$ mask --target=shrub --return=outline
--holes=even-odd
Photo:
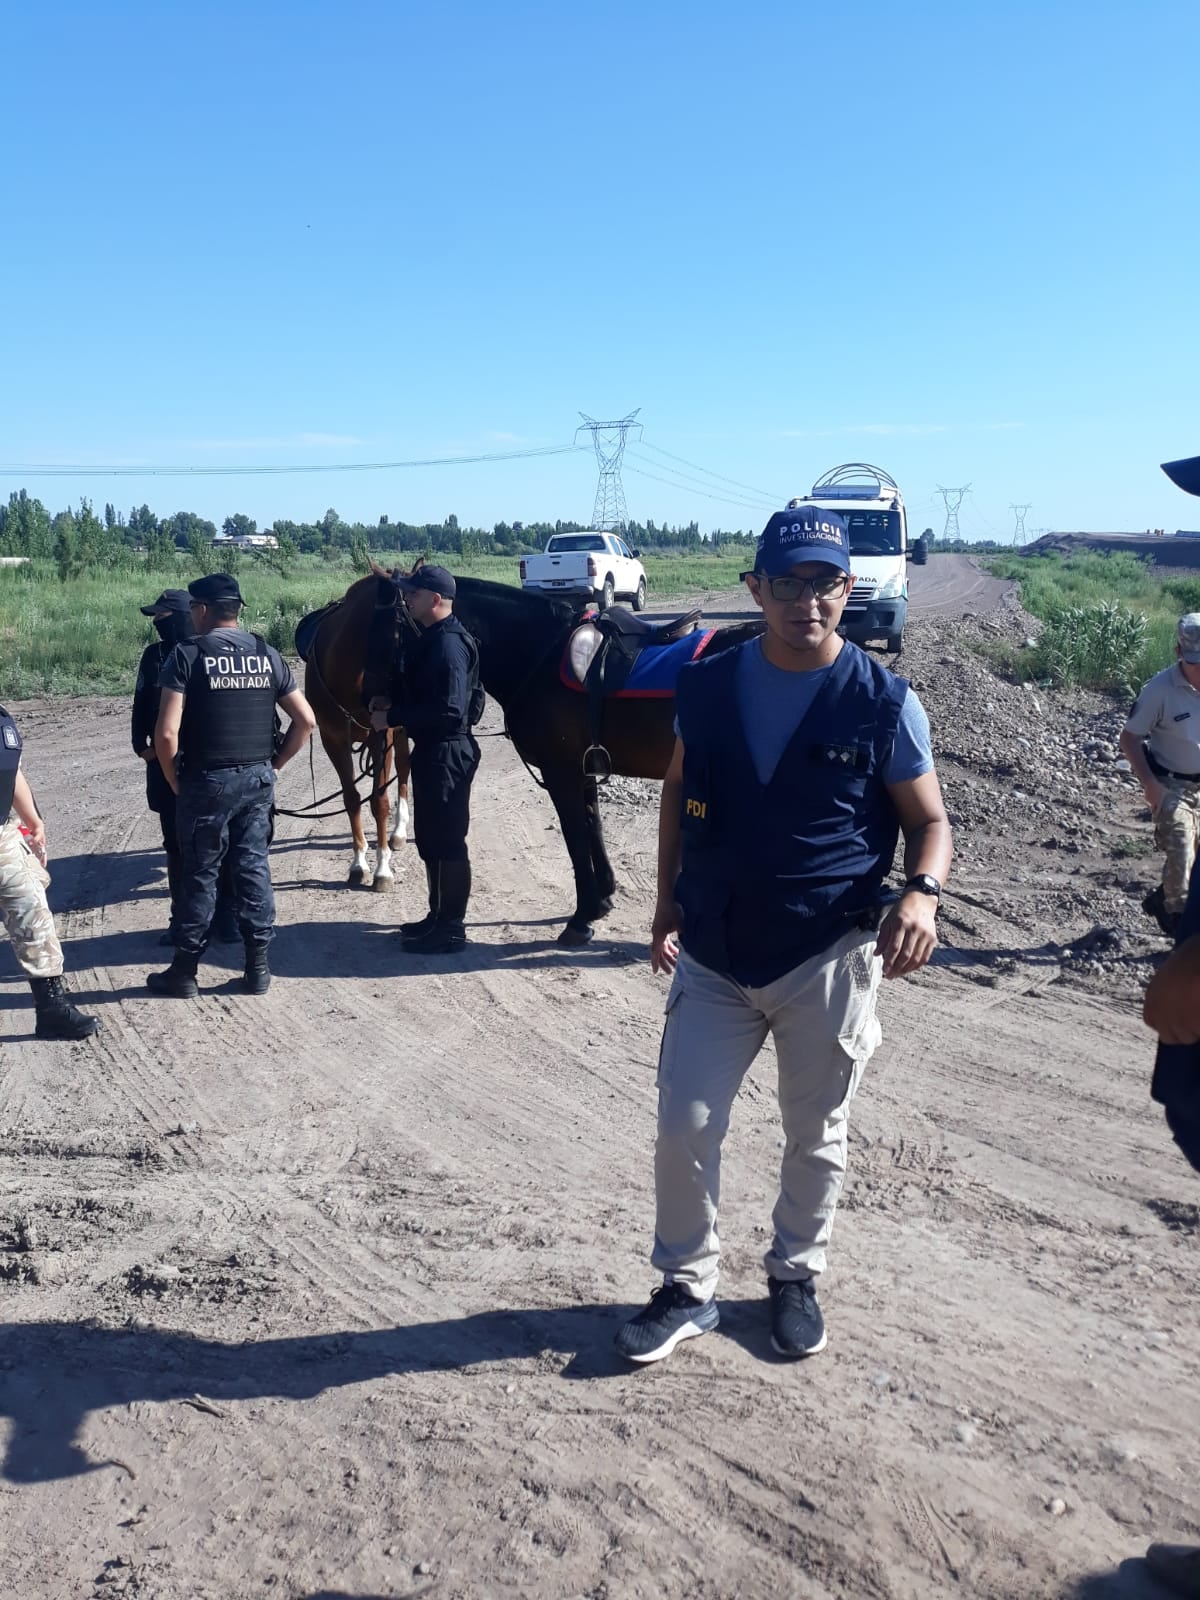
[[[1114,600],[1090,606],[1062,606],[1049,616],[1037,651],[1040,665],[1055,684],[1082,685],[1133,693],[1139,663],[1147,641],[1148,618]]]

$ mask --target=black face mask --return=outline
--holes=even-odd
[[[195,632],[192,622],[190,612],[172,612],[154,620],[154,626],[163,642],[172,647],[182,641],[193,637]]]

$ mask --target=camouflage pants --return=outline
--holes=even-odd
[[[1165,853],[1162,883],[1165,909],[1171,915],[1182,913],[1187,900],[1189,882],[1197,851],[1197,841],[1200,830],[1200,785],[1172,778],[1162,778],[1162,782],[1167,792],[1155,819],[1155,834],[1158,845]]]
[[[63,955],[46,898],[45,887],[50,880],[35,858],[14,819],[0,825],[0,915],[19,963],[30,978],[60,977],[63,972]]]

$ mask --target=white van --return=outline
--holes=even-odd
[[[900,652],[906,619],[908,587],[907,562],[909,553],[905,509],[899,487],[887,472],[866,463],[851,463],[836,467],[816,481],[809,495],[794,499],[789,506],[812,505],[839,513],[848,528],[854,586],[845,608],[840,631],[856,643],[883,640],[889,653]]]

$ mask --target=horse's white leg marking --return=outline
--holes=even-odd
[[[367,856],[365,848],[354,850],[349,876],[352,881],[364,881],[367,873]]]
[[[391,862],[391,851],[385,846],[377,848],[375,869],[373,881],[373,888],[377,890],[388,889],[393,885],[393,874]]]
[[[397,802],[395,826],[390,837],[389,843],[393,849],[405,844],[409,838],[410,815],[409,801],[402,796]]]

